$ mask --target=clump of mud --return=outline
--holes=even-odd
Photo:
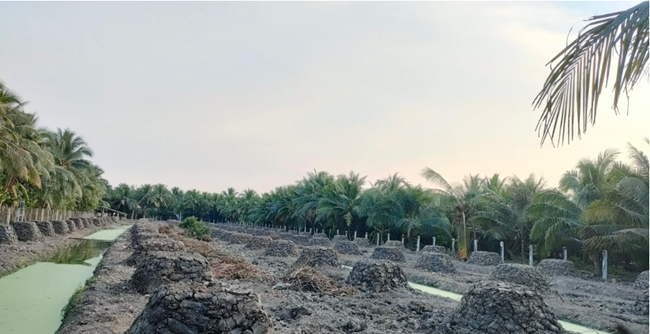
[[[251,292],[242,292],[232,291],[217,287],[190,286],[185,284],[176,284],[158,290],[151,298],[142,312],[132,325],[126,334],[143,334],[194,333],[213,334],[230,333],[271,334],[275,333],[272,324],[257,295]]]
[[[347,284],[356,287],[360,290],[366,292],[374,292],[378,293],[401,288],[406,288],[408,284],[406,276],[400,267],[389,261],[371,261],[366,260],[357,262],[354,266],[347,279]]]
[[[266,236],[253,236],[246,245],[246,248],[251,249],[263,249],[269,247],[273,241],[272,237]]]
[[[291,256],[298,256],[296,245],[292,242],[288,240],[274,240],[271,244],[266,250],[264,254],[266,256],[286,257]]]
[[[393,247],[376,247],[373,252],[371,256],[372,259],[384,260],[388,260],[398,262],[405,262],[405,257],[401,250],[397,248]]]
[[[333,247],[335,251],[341,254],[352,255],[361,255],[362,253],[359,249],[359,247],[354,243],[350,241],[338,241],[334,243],[334,247]]]
[[[536,267],[520,264],[509,263],[498,265],[489,277],[494,280],[523,285],[527,286],[539,292],[546,292],[549,290],[549,286],[547,282]]]
[[[305,247],[302,251],[299,257],[292,266],[292,268],[303,267],[303,266],[318,267],[328,266],[333,267],[339,267],[338,253],[333,250],[328,248],[320,247]]]
[[[527,333],[532,334],[545,334],[564,333],[555,316],[544,302],[541,295],[535,291],[524,286],[502,282],[488,281],[475,284],[463,298],[460,305],[449,316],[442,329],[442,334],[492,334],[496,333],[513,334]]]
[[[649,286],[649,271],[642,271],[637,277],[634,283],[634,286],[639,289],[645,289],[647,290]]]
[[[151,252],[136,270],[130,282],[138,292],[142,294],[152,293],[161,287],[176,282],[187,282],[200,283],[212,280],[212,274],[207,260],[202,255],[187,253]]]
[[[458,273],[454,266],[449,255],[445,254],[438,253],[422,252],[415,266],[430,272],[447,273]]]
[[[488,266],[501,264],[501,258],[499,253],[482,251],[475,251],[471,253],[467,263],[484,266]]]

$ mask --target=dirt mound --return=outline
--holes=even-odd
[[[522,333],[539,334],[564,333],[555,316],[544,302],[541,295],[535,291],[524,286],[502,282],[488,281],[473,285],[463,298],[459,306],[451,313],[442,329],[442,334],[482,334],[507,333],[518,334]]]
[[[223,239],[233,244],[247,244],[252,238],[253,237],[249,234],[243,233],[234,232],[236,233],[231,233],[228,239]]]
[[[571,261],[567,261],[559,259],[543,259],[537,266],[538,270],[542,275],[550,277],[559,276],[574,276],[575,272],[574,263]]]
[[[244,258],[230,255],[226,255],[211,263],[212,272],[215,277],[219,279],[225,279],[229,280],[238,279],[263,278],[273,280],[270,275],[262,271],[246,260]]]
[[[185,247],[183,243],[179,241],[167,238],[149,238],[141,241],[139,245],[134,251],[132,255],[126,260],[126,264],[132,266],[136,267],[142,264],[150,253],[159,251],[174,252],[181,252],[185,250]]]
[[[72,232],[77,230],[77,228],[75,224],[72,220],[66,220],[65,223],[67,224],[69,231],[71,231]]]
[[[447,273],[455,273],[457,272],[453,264],[449,255],[445,254],[438,253],[422,252],[415,266],[430,272]]]
[[[536,267],[534,267],[522,264],[505,263],[497,266],[490,276],[490,279],[523,285],[533,289],[539,292],[548,292],[549,287],[547,282]]]
[[[366,260],[357,262],[354,266],[347,279],[346,283],[356,287],[361,291],[370,292],[384,292],[390,290],[401,288],[406,288],[408,285],[406,276],[400,267],[389,261],[371,261]]]
[[[397,248],[391,247],[376,247],[373,252],[370,258],[374,259],[378,259],[389,260],[397,262],[405,262],[405,257],[401,250]]]
[[[83,223],[85,229],[86,228],[92,227],[92,223],[89,219],[85,218],[80,218],[82,223]]]
[[[53,227],[51,223],[46,221],[36,221],[35,223],[43,236],[54,236],[54,231]]]
[[[198,283],[211,280],[212,276],[208,262],[203,256],[197,254],[181,253],[159,252],[151,252],[136,270],[130,282],[140,294],[152,293],[161,287],[174,282],[191,282]]]
[[[328,238],[314,237],[310,239],[310,246],[316,246],[331,247],[331,243],[329,239]]]
[[[334,243],[334,247],[333,247],[335,251],[341,254],[354,255],[361,255],[362,253],[356,244],[350,241],[338,241]]]
[[[271,244],[266,250],[264,254],[266,256],[286,257],[289,256],[297,256],[298,254],[296,246],[293,242],[286,240],[274,240]]]
[[[317,267],[328,266],[335,267],[339,267],[338,254],[333,250],[328,248],[320,247],[307,247],[302,250],[300,255],[297,259],[292,266],[292,268],[305,267],[303,266]]]
[[[472,252],[467,262],[467,263],[484,266],[498,265],[502,263],[501,262],[500,253],[481,251]]]
[[[397,240],[389,240],[384,243],[383,247],[389,247],[404,248],[404,247],[401,241]]]
[[[37,226],[34,222],[11,222],[11,226],[12,226],[16,236],[19,241],[38,241],[43,239],[43,236]]]
[[[15,244],[18,240],[16,236],[15,232],[12,226],[7,224],[0,224],[0,244]]]
[[[312,237],[315,238],[327,238],[329,240],[328,236],[326,234],[322,233],[314,233]]]
[[[306,235],[294,235],[289,239],[297,245],[304,246],[309,246],[311,237]]]
[[[53,221],[51,222],[55,233],[58,234],[62,235],[67,234],[70,232],[68,228],[67,223],[63,221]]]
[[[649,314],[649,293],[647,287],[646,290],[642,294],[638,296],[636,301],[634,305],[633,306],[633,311],[635,314],[648,316]]]
[[[343,241],[349,241],[349,239],[344,235],[336,235],[332,238],[332,242]]]
[[[250,240],[246,245],[246,248],[251,249],[262,249],[266,248],[272,244],[273,240],[271,237],[265,236],[253,236]]]
[[[80,219],[81,218],[70,218],[74,223],[77,230],[85,228],[84,224],[83,223]]]
[[[649,286],[649,271],[642,271],[637,277],[634,283],[634,287],[641,289],[646,289],[647,290]]]
[[[446,253],[446,249],[444,246],[440,246],[426,245],[421,250],[421,252],[440,253]]]
[[[302,266],[292,269],[283,279],[286,287],[296,291],[307,292],[314,292],[324,294],[338,294],[340,291],[335,282],[330,278],[324,275],[312,267],[308,266]]]
[[[353,242],[359,247],[368,248],[373,246],[367,238],[359,237],[357,238],[355,238]]]
[[[274,333],[272,324],[257,295],[251,292],[236,292],[217,287],[193,287],[183,283],[159,289],[151,298],[141,313],[126,334],[181,334],[199,333],[210,334],[231,333],[270,334]]]
[[[280,234],[277,232],[269,232],[268,235],[271,239],[276,240],[280,239]]]

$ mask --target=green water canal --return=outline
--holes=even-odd
[[[83,286],[87,279],[92,278],[94,270],[100,260],[105,249],[110,245],[110,241],[115,239],[126,230],[129,226],[100,231],[86,237],[74,246],[61,251],[47,262],[39,262],[6,276],[0,278],[0,334],[53,334],[59,327],[61,323],[61,311],[67,304],[69,299],[77,289]]]

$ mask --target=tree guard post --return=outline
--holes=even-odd
[[[380,238],[379,233],[377,233],[376,238],[376,243],[378,247],[380,243],[379,238]]]
[[[452,254],[454,254],[456,250],[455,249],[455,245],[456,239],[454,238],[452,238],[452,243],[451,250]]]
[[[602,253],[602,277],[603,281],[607,281],[608,261],[608,255],[607,250],[603,250]]]
[[[529,245],[529,265],[532,266],[533,266],[533,245]]]
[[[478,240],[474,239],[473,242],[474,246],[473,250],[476,251],[478,251]]]
[[[368,232],[365,232],[365,238],[368,239]]]
[[[565,247],[563,247],[563,260],[566,261],[568,260],[567,248]]]
[[[405,242],[405,238],[403,234],[402,236],[402,240],[401,238],[402,246],[404,246]]]
[[[420,236],[418,236],[417,241],[416,252],[419,252],[420,250]]]
[[[390,238],[390,233],[388,233],[387,236],[387,241],[388,241],[392,240]]]
[[[354,231],[354,236],[353,240],[357,238],[357,231]]]
[[[502,241],[500,241],[500,251],[501,263],[504,263],[504,242]]]
[[[433,241],[432,245],[435,246],[436,246],[436,237],[431,238],[433,239]]]

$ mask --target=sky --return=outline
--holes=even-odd
[[[628,9],[635,2],[192,2],[91,2],[1,2],[0,11],[0,79],[27,102],[26,111],[38,113],[40,125],[50,128],[70,128],[82,136],[94,151],[93,162],[100,166],[111,185],[157,183],[217,193],[229,187],[267,192],[278,186],[293,183],[315,169],[337,175],[355,171],[371,182],[397,172],[411,183],[429,186],[419,173],[428,166],[453,183],[470,174],[492,175],[543,176],[551,187],[582,158],[593,158],[607,147],[625,151],[628,142],[648,152],[643,138],[649,135],[649,87],[646,77],[634,89],[617,117],[611,109],[611,94],[603,95],[596,124],[581,139],[558,148],[541,144],[535,129],[540,112],[530,106],[550,71],[545,65],[565,44],[570,29],[592,15]]]

